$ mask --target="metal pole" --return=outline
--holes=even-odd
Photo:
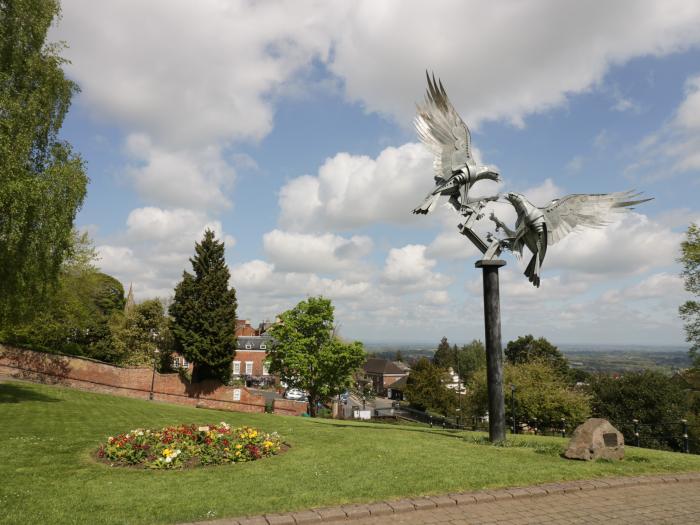
[[[683,427],[684,451],[685,453],[689,453],[689,443],[688,426],[686,418],[681,420]]]
[[[566,437],[566,419],[562,417],[561,420],[561,437],[564,438]]]
[[[640,440],[639,429],[638,425],[639,421],[637,419],[633,419],[634,429],[635,442],[635,446],[638,447],[640,446]]]
[[[152,381],[149,396],[149,400],[153,400],[154,398],[154,386],[156,367],[157,358],[159,351],[155,349],[154,354],[153,366],[152,375]]]
[[[482,260],[476,262],[476,268],[482,268],[483,280],[485,331],[485,338],[487,358],[487,372],[489,415],[489,441],[494,442],[505,441],[505,415],[503,381],[503,363],[501,339],[499,280],[498,269],[507,263],[502,260]]]
[[[511,384],[511,406],[512,428],[512,433],[517,435],[517,425],[515,407],[515,394],[516,386],[513,384]]]

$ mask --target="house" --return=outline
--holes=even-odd
[[[368,358],[363,367],[366,376],[372,380],[373,388],[377,395],[382,397],[387,396],[389,388],[398,381],[408,376],[408,371],[399,366],[395,363],[391,361],[379,358]]]
[[[236,352],[232,366],[232,376],[235,378],[244,378],[247,383],[274,383],[275,378],[269,374],[267,362],[267,351],[271,348],[272,340],[269,335],[256,335],[252,336],[239,336],[237,339],[237,347]]]
[[[235,324],[235,333],[237,340],[237,346],[232,366],[232,378],[245,380],[246,385],[275,384],[275,377],[269,374],[267,363],[267,352],[271,348],[272,340],[271,336],[266,333],[274,323],[268,321],[262,322],[256,330],[248,319],[236,319]],[[178,353],[173,353],[171,365],[175,369],[191,369],[193,365]]]

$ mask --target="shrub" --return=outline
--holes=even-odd
[[[282,438],[276,433],[267,434],[251,427],[232,428],[224,422],[217,425],[198,426],[193,424],[168,427],[158,430],[138,429],[113,437],[109,437],[106,443],[101,444],[97,452],[97,457],[116,465],[129,465],[157,469],[171,469],[185,466],[208,465],[244,462],[271,456],[280,452],[282,445]]]

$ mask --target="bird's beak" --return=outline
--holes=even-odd
[[[477,176],[481,176],[485,175],[489,178],[495,180],[499,180],[500,175],[495,169],[489,166],[477,166]]]

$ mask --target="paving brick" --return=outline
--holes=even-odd
[[[411,501],[406,499],[402,500],[397,500],[385,502],[393,509],[394,513],[399,513],[413,511],[415,510],[415,507]]]
[[[417,510],[422,510],[431,509],[436,507],[436,503],[429,498],[416,498],[411,500]]]
[[[388,504],[383,502],[375,503],[367,506],[371,516],[381,516],[386,515],[393,514],[393,509]]]
[[[292,513],[292,517],[293,516],[297,524],[315,523],[321,521],[321,517],[318,513],[308,510],[310,511],[304,511]]]
[[[473,493],[473,495],[478,503],[493,501],[495,501],[495,497],[493,495],[486,492],[475,492],[477,493]]]
[[[453,499],[454,499],[457,505],[466,505],[473,504],[477,502],[475,497],[473,493],[453,493],[448,496]]]
[[[349,505],[345,506],[342,506],[342,510],[346,513],[349,519],[356,519],[368,517],[370,516],[370,512],[367,505]]]
[[[430,499],[434,502],[436,506],[441,508],[444,507],[456,506],[456,501],[452,498],[448,496],[442,495],[440,496],[431,496]]]
[[[267,521],[264,517],[260,516],[244,518],[239,518],[238,521],[239,525],[268,525]]]
[[[267,515],[264,515],[270,525],[295,525],[296,522],[291,514],[271,514]]]
[[[340,507],[329,507],[325,508],[313,509],[320,516],[323,521],[333,521],[346,520],[347,516],[344,510]]]

